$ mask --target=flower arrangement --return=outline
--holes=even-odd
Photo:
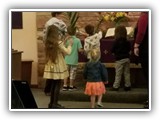
[[[119,23],[128,21],[128,17],[126,12],[107,12],[104,16],[103,14],[103,19],[106,21],[115,22],[116,25],[120,24]]]

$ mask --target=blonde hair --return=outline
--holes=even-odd
[[[95,62],[97,62],[100,58],[100,51],[97,49],[91,49],[90,54],[91,58],[90,61]]]

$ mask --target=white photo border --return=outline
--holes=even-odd
[[[151,77],[152,79],[151,72],[151,37],[151,10],[149,9],[10,9],[9,12],[9,110],[12,111],[150,111],[151,109]],[[11,60],[12,42],[12,24],[11,18],[12,20],[11,13],[14,12],[52,12],[50,11],[67,12],[85,12],[114,12],[118,11],[135,12],[144,12],[144,11],[149,13],[149,109],[11,109],[11,80],[12,82],[11,73]]]

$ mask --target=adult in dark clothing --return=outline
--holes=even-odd
[[[116,91],[119,89],[122,75],[124,72],[124,76],[125,84],[124,90],[127,91],[131,89],[130,74],[130,61],[129,57],[130,55],[129,53],[131,48],[130,43],[131,42],[127,41],[127,32],[125,27],[123,26],[118,26],[117,28],[116,26],[115,33],[115,41],[112,48],[112,53],[114,54],[116,62],[115,63],[115,67],[116,73],[115,80],[113,86],[113,90],[117,90]]]
[[[148,34],[148,12],[142,12],[137,23],[137,25],[135,29],[134,38],[135,36],[134,49],[134,53],[138,58],[139,56],[139,61],[141,65],[144,75],[145,78],[148,85],[149,77],[149,68],[148,64],[149,64],[148,44],[148,37],[149,39]],[[148,99],[145,104],[145,108],[148,108]]]

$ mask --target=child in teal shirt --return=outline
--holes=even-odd
[[[64,80],[63,88],[64,92],[66,90],[74,90],[78,89],[74,86],[74,82],[76,75],[77,68],[78,62],[78,52],[82,52],[83,51],[82,49],[82,45],[80,39],[75,36],[76,30],[72,28],[69,26],[67,29],[67,31],[70,36],[70,38],[68,38],[73,40],[72,50],[70,55],[66,55],[65,58],[66,63],[68,67],[69,75],[69,85],[67,85],[68,81],[68,78]],[[66,40],[66,45],[68,44]]]

